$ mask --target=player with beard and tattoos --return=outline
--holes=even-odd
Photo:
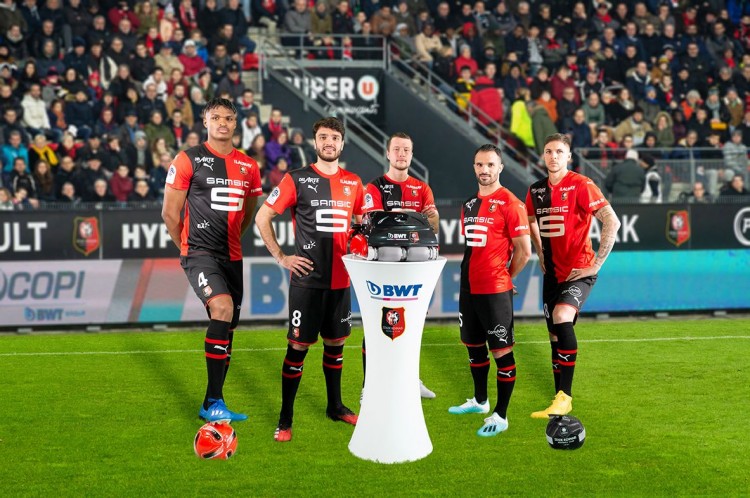
[[[589,178],[569,170],[567,166],[571,159],[570,140],[565,134],[552,134],[545,139],[543,156],[549,176],[531,185],[525,198],[532,238],[543,274],[543,303],[552,352],[552,363],[556,395],[549,408],[531,413],[531,417],[547,419],[551,415],[564,415],[572,411],[572,385],[577,353],[577,342],[574,327],[580,310],[595,284],[598,273],[613,247],[620,222],[616,214],[600,190]],[[600,244],[597,253],[593,251],[589,233],[593,215],[602,223]]]
[[[257,213],[256,222],[260,235],[270,253],[279,264],[290,271],[288,347],[282,367],[282,405],[274,439],[280,442],[290,441],[292,436],[293,407],[303,371],[304,359],[310,346],[321,337],[323,341],[323,365],[328,399],[326,414],[330,419],[356,425],[357,416],[343,404],[341,397],[341,380],[344,342],[351,332],[350,280],[342,259],[347,250],[348,234],[353,216],[360,223],[365,190],[359,177],[339,167],[339,159],[344,146],[344,126],[338,118],[328,117],[316,122],[313,127],[314,140],[317,157],[316,163],[287,173]],[[285,255],[279,245],[271,221],[287,209],[291,210],[295,231],[295,254]]]

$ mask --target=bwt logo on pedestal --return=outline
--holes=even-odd
[[[386,301],[413,301],[418,299],[418,295],[422,287],[422,284],[403,285],[393,285],[387,284],[379,285],[368,280],[366,283],[371,299]]]

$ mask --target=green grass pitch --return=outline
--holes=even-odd
[[[466,350],[459,342],[457,326],[428,324],[423,339],[420,376],[439,397],[422,403],[434,450],[426,459],[406,464],[382,465],[356,459],[347,449],[353,427],[325,419],[325,394],[321,363],[322,347],[316,344],[310,352],[297,401],[293,441],[282,445],[272,440],[280,403],[280,368],[285,348],[285,333],[280,330],[239,330],[225,394],[231,408],[249,413],[250,421],[235,424],[239,440],[238,454],[228,461],[200,461],[192,452],[192,439],[200,424],[196,413],[205,387],[201,331],[0,335],[0,397],[3,406],[0,427],[0,488],[3,496],[398,496],[427,495],[456,496],[737,496],[750,494],[750,441],[745,431],[750,403],[747,368],[750,351],[750,319],[701,317],[691,319],[583,320],[578,324],[579,352],[574,389],[574,412],[587,427],[587,443],[576,452],[555,451],[548,447],[544,435],[545,422],[529,418],[530,412],[545,407],[552,397],[549,348],[541,321],[519,321],[516,327],[518,378],[509,411],[510,430],[492,439],[476,437],[482,415],[453,416],[446,409],[472,395]],[[345,350],[344,402],[357,411],[362,375],[360,352],[362,330],[357,327]],[[491,401],[495,393],[493,375],[489,376]]]

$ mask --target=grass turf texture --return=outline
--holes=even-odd
[[[746,433],[748,401],[746,366],[750,351],[750,319],[702,318],[692,320],[582,321],[576,329],[580,342],[572,411],[587,427],[587,441],[581,450],[566,452],[549,449],[544,436],[546,422],[529,418],[529,412],[546,407],[552,396],[549,347],[542,322],[519,322],[516,327],[518,379],[509,410],[509,431],[489,439],[476,437],[483,415],[450,416],[446,409],[473,394],[465,347],[459,344],[457,326],[428,325],[423,338],[421,377],[439,397],[422,402],[434,450],[426,459],[406,464],[382,465],[356,459],[347,450],[353,427],[326,419],[320,343],[310,351],[295,409],[294,440],[286,444],[275,443],[272,438],[280,404],[280,368],[285,349],[285,334],[278,330],[238,331],[225,395],[230,408],[248,413],[250,421],[235,424],[239,439],[238,455],[228,461],[200,461],[192,452],[192,438],[201,424],[196,415],[204,390],[203,331],[0,336],[2,420],[0,424],[0,487],[4,496],[97,496],[300,495],[353,496],[357,495],[552,496],[746,495],[750,489],[750,444]],[[360,351],[362,328],[356,328],[345,349],[344,402],[357,412],[362,377]],[[494,405],[494,376],[491,372],[489,390]]]

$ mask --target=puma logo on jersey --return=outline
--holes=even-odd
[[[317,194],[318,192],[317,190],[318,186],[319,185],[314,185],[308,184],[307,187],[312,190],[314,190]]]

